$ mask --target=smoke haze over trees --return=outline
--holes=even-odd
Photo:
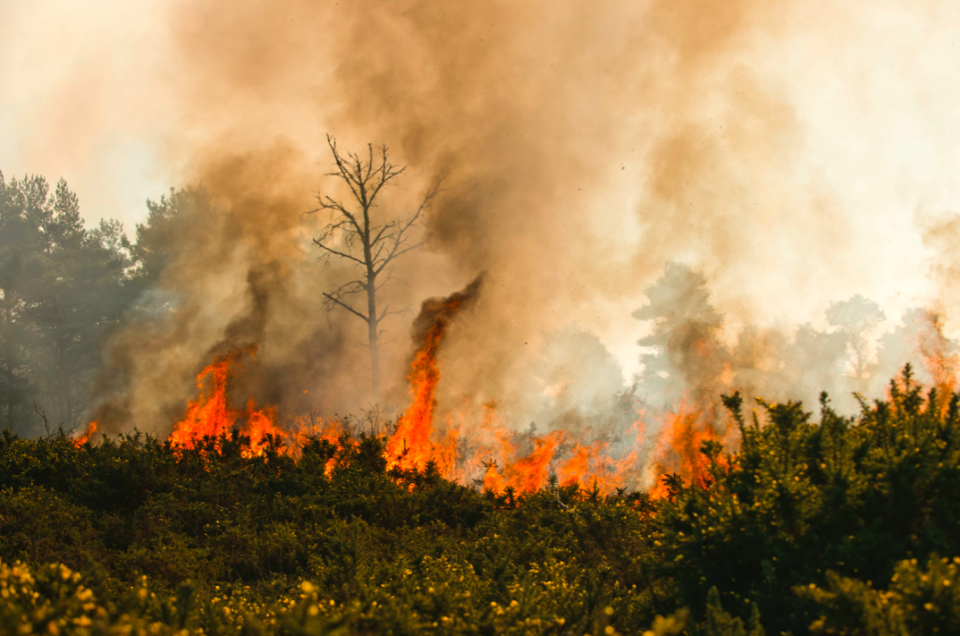
[[[105,219],[94,229],[86,229],[79,215],[79,200],[61,178],[51,193],[50,184],[40,175],[6,181],[0,172],[0,300],[3,314],[0,326],[0,426],[26,434],[43,432],[41,412],[52,426],[76,427],[88,413],[91,382],[100,367],[100,346],[135,297],[137,284],[129,269],[133,266],[130,245],[119,224]]]
[[[181,394],[169,390],[169,376],[159,356],[150,367],[138,367],[132,347],[191,340],[190,326],[206,308],[190,305],[191,292],[168,284],[194,274],[197,262],[229,261],[232,247],[199,239],[208,234],[243,237],[243,209],[229,208],[202,186],[172,191],[157,201],[148,201],[148,221],[137,225],[132,243],[118,222],[106,220],[89,230],[79,217],[79,201],[62,179],[52,188],[43,177],[0,180],[0,264],[3,318],[0,345],[0,417],[5,428],[32,436],[49,427],[79,428],[96,415],[124,430],[152,422],[161,435],[181,416],[197,361],[189,358],[179,361]],[[947,381],[957,357],[956,345],[943,336],[937,315],[925,310],[911,309],[896,328],[878,328],[884,316],[874,302],[859,296],[829,306],[824,329],[807,324],[788,330],[747,325],[734,334],[725,333],[725,317],[713,306],[705,277],[688,266],[669,262],[662,276],[644,291],[647,301],[633,316],[649,326],[649,334],[637,342],[643,371],[625,384],[618,363],[595,337],[572,327],[551,335],[530,380],[540,385],[517,411],[543,430],[597,426],[616,438],[630,425],[633,407],[618,415],[624,404],[644,404],[649,409],[669,409],[686,400],[715,413],[719,391],[735,390],[776,400],[792,395],[813,401],[822,389],[831,391],[840,407],[854,408],[851,392],[880,396],[883,380],[905,362],[913,362],[925,383]],[[270,303],[273,296],[285,300],[277,282],[321,278],[324,266],[310,261],[282,265],[276,261],[249,272],[244,282],[247,297],[238,316],[223,321],[219,338],[208,345],[211,354],[241,343],[267,344],[259,357],[248,361],[257,371],[233,390],[237,402],[252,396],[293,413],[329,409],[323,398],[283,384],[283,379],[300,376],[322,382],[326,374],[338,376],[309,350],[293,360],[287,355],[271,359]],[[336,324],[303,314],[309,341],[336,354],[344,339]],[[137,398],[129,382],[139,373],[160,384],[150,403],[156,409],[152,420],[136,418]],[[221,302],[233,303],[229,289]],[[201,284],[197,295],[209,290]]]
[[[412,0],[339,2],[236,0],[47,0],[7,4],[0,34],[0,632],[251,633],[639,633],[735,636],[786,633],[960,633],[960,69],[960,3],[955,0],[609,0]]]

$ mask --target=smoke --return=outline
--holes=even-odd
[[[850,374],[851,351],[860,346],[862,362],[879,365],[876,338],[857,343],[849,333],[878,328],[873,322],[830,324],[830,304],[859,293],[909,304],[923,274],[895,273],[896,262],[915,257],[912,238],[878,251],[877,219],[895,236],[909,204],[943,205],[911,174],[899,180],[887,213],[859,191],[875,166],[865,159],[863,172],[830,158],[836,121],[850,121],[854,135],[927,112],[922,103],[836,115],[810,99],[814,92],[870,105],[892,88],[860,70],[880,65],[928,37],[940,46],[949,29],[939,27],[934,38],[905,31],[887,54],[875,40],[895,23],[950,24],[955,16],[942,3],[850,2],[813,11],[807,2],[668,0],[611,3],[405,0],[338,3],[201,0],[176,5],[168,17],[173,49],[164,73],[166,88],[177,95],[176,130],[166,140],[164,160],[184,183],[203,184],[213,208],[188,213],[163,247],[171,256],[157,287],[174,300],[161,316],[143,309],[109,345],[103,412],[157,431],[192,390],[192,377],[215,350],[244,343],[257,343],[257,388],[286,408],[350,409],[367,399],[362,333],[352,316],[323,313],[318,299],[339,280],[339,270],[319,267],[308,243],[324,219],[302,215],[326,181],[325,132],[354,150],[368,142],[388,144],[395,162],[410,166],[379,212],[399,219],[421,193],[443,178],[443,188],[428,212],[428,248],[399,262],[394,285],[383,292],[390,306],[415,306],[425,297],[446,294],[485,272],[483,298],[448,334],[438,401],[481,405],[493,400],[516,423],[567,418],[572,408],[589,410],[629,384],[633,371],[670,395],[734,386],[782,395],[792,388],[807,398],[821,390],[876,390],[862,368],[854,383],[830,379]],[[395,382],[387,398],[400,403],[410,343],[402,338],[386,349],[385,374]],[[895,90],[919,95],[933,77],[918,61],[915,81],[904,76]],[[639,341],[662,357],[636,365]],[[405,334],[404,322],[396,318],[387,331]]]
[[[196,373],[214,357],[250,345],[257,351],[236,391],[265,402],[307,411],[305,395],[313,391],[309,404],[321,399],[337,405],[332,396],[358,397],[336,379],[347,380],[344,370],[335,367],[344,341],[339,331],[319,318],[322,277],[308,251],[304,223],[312,179],[298,171],[299,158],[289,146],[279,145],[254,155],[228,155],[206,164],[198,178],[203,187],[174,194],[162,202],[153,216],[145,246],[161,258],[156,287],[129,316],[128,325],[105,346],[106,368],[94,392],[100,403],[93,416],[107,433],[135,427],[164,435],[181,414],[186,400],[193,394]]]

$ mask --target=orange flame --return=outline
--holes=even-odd
[[[434,462],[445,477],[464,483],[481,476],[484,488],[501,495],[509,489],[519,494],[533,493],[546,487],[553,474],[560,486],[586,488],[610,495],[629,481],[639,483],[641,449],[643,442],[641,418],[634,424],[635,442],[615,453],[608,435],[590,440],[591,431],[581,431],[579,438],[561,429],[541,436],[515,432],[500,419],[492,402],[482,405],[482,417],[469,417],[470,400],[465,397],[463,409],[445,417],[445,428],[435,431],[436,393],[441,376],[437,356],[450,322],[473,296],[474,287],[443,300],[426,301],[418,322],[422,336],[408,375],[411,403],[399,419],[394,433],[386,439],[387,467],[421,471],[429,462]],[[277,450],[296,459],[308,439],[320,437],[337,446],[345,442],[342,422],[326,421],[314,415],[297,417],[280,426],[276,407],[258,408],[251,398],[242,410],[230,407],[227,395],[228,381],[241,370],[240,356],[256,354],[255,347],[247,347],[216,358],[197,375],[198,397],[188,403],[184,416],[175,426],[169,438],[174,447],[193,448],[204,438],[215,438],[237,428],[249,437],[248,458],[266,453],[271,437],[284,443]],[[708,461],[699,450],[703,441],[718,438],[707,409],[696,409],[685,404],[669,415],[658,444],[654,467],[661,473],[678,471],[686,481],[702,487],[708,483]],[[86,435],[76,441],[84,444],[97,428],[93,421]],[[662,484],[654,485],[651,495],[665,495]],[[328,473],[335,468],[334,458],[325,466]]]
[[[600,441],[586,445],[574,444],[572,454],[556,473],[561,486],[575,485],[588,488],[595,488],[605,494],[610,494],[625,485],[628,474],[635,471],[639,457],[639,451],[635,449],[618,460],[606,453],[609,443]],[[638,436],[637,443],[642,442]],[[634,428],[640,427],[638,422]]]
[[[940,398],[939,403],[935,406],[943,412],[949,402],[950,396],[957,390],[958,370],[960,370],[960,355],[954,346],[943,332],[943,326],[941,318],[938,314],[931,312],[923,312],[922,319],[925,328],[920,332],[917,348]]]
[[[446,323],[438,320],[430,330],[423,344],[414,357],[408,377],[412,401],[410,405],[398,421],[396,431],[387,444],[387,454],[391,459],[391,467],[398,466],[403,469],[422,468],[435,453],[431,441],[433,413],[436,406],[435,391],[440,375],[436,357],[436,353],[445,331]]]
[[[267,436],[274,436],[280,439],[286,438],[287,434],[275,425],[276,407],[257,408],[252,398],[248,400],[245,410],[241,412],[229,406],[227,398],[228,379],[235,369],[242,367],[237,358],[244,353],[254,355],[256,348],[244,348],[218,357],[198,374],[197,385],[200,390],[200,396],[188,404],[184,419],[177,423],[169,438],[174,446],[192,449],[204,438],[216,438],[231,431],[240,419],[246,422],[244,433],[250,437],[250,445],[245,456],[254,456],[262,454],[268,443]]]
[[[564,437],[564,431],[554,431],[545,436],[532,439],[534,446],[533,452],[512,463],[507,463],[501,475],[496,473],[494,463],[489,464],[495,469],[491,472],[489,465],[484,480],[484,488],[501,495],[507,488],[511,488],[520,493],[528,493],[537,491],[546,485],[549,474],[549,463],[554,458],[554,453]],[[508,445],[508,441],[504,440],[504,446]]]
[[[276,407],[266,407],[258,411],[252,398],[247,403],[245,412],[247,421],[246,433],[250,438],[250,447],[246,452],[247,456],[258,456],[262,454],[269,443],[268,436],[272,437],[276,440],[285,440],[288,436],[287,432],[277,427],[275,423],[276,417]]]
[[[341,438],[345,431],[340,421],[334,420],[325,420],[312,414],[311,415],[294,417],[293,430],[289,432],[293,441],[288,447],[290,455],[297,459],[299,458],[299,452],[310,439],[317,439],[324,440],[340,448]],[[328,460],[325,466],[325,475],[330,476],[337,462],[335,457]]]
[[[398,421],[395,433],[387,440],[388,468],[398,467],[405,470],[422,468],[432,459],[443,474],[449,475],[456,464],[456,439],[450,437],[441,444],[433,444],[433,418],[436,405],[435,393],[440,377],[437,355],[441,343],[451,320],[475,295],[480,284],[477,280],[461,292],[444,299],[434,299],[424,302],[418,322],[428,321],[421,346],[414,356],[408,377],[412,402]]]
[[[684,482],[700,487],[705,487],[708,482],[708,458],[700,451],[702,442],[712,440],[720,441],[720,436],[704,411],[682,402],[678,409],[667,416],[665,425],[661,433],[657,451],[657,458],[654,463],[658,476],[673,473],[679,474]],[[667,487],[659,478],[651,490],[650,495],[655,498],[667,496]]]
[[[74,440],[74,444],[78,447],[83,445],[89,441],[91,437],[95,434],[98,428],[98,424],[97,421],[91,421],[88,425],[86,432],[78,438]]]
[[[195,400],[189,402],[184,419],[177,423],[169,438],[173,445],[188,448],[194,448],[196,443],[205,437],[217,437],[228,432],[233,426],[239,413],[228,406],[226,395],[227,381],[231,368],[236,364],[235,353],[219,356],[201,371],[197,378],[197,385],[200,390],[200,396]]]

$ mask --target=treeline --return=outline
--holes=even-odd
[[[89,407],[90,387],[101,364],[101,348],[105,339],[146,288],[155,283],[164,264],[163,236],[182,208],[199,195],[194,191],[172,192],[157,202],[148,202],[149,214],[147,222],[136,227],[136,239],[131,243],[118,220],[102,220],[95,228],[87,228],[81,218],[78,198],[62,178],[53,188],[41,175],[7,180],[0,171],[0,427],[29,437],[60,426],[70,429],[86,423],[81,420]]]
[[[856,418],[837,415],[824,397],[816,418],[797,403],[764,404],[760,417],[746,417],[740,395],[725,396],[730,425],[740,431],[741,449],[729,455],[714,441],[700,447],[710,477],[698,487],[666,474],[667,496],[653,501],[644,493],[621,492],[607,498],[588,488],[551,486],[532,495],[496,494],[444,481],[430,465],[422,472],[387,469],[382,438],[308,441],[297,461],[273,448],[252,458],[241,435],[208,440],[195,449],[177,449],[157,440],[133,435],[78,447],[62,434],[28,440],[6,434],[0,441],[0,631],[5,633],[88,634],[617,634],[638,633],[737,636],[768,634],[952,634],[960,630],[960,397],[921,389],[907,370],[890,388],[890,400],[864,404]]]

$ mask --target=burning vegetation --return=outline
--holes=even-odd
[[[79,138],[95,130],[98,149],[165,121],[144,143],[157,172],[182,186],[147,202],[147,215],[127,231],[116,219],[88,228],[68,183],[0,176],[0,429],[0,497],[0,633],[435,633],[764,635],[796,633],[960,633],[958,569],[960,550],[960,351],[953,319],[960,304],[960,216],[956,215],[956,97],[942,68],[954,71],[960,12],[945,2],[856,2],[812,10],[804,0],[655,0],[593,6],[569,1],[164,2],[159,59],[119,66],[156,69],[149,107],[128,120],[129,131],[102,127],[125,118],[104,108],[133,100],[72,98],[93,83],[73,79],[38,108],[16,108],[47,116],[41,128],[63,156],[85,158]]]
[[[172,447],[187,450],[240,434],[246,441],[245,456],[262,456],[269,448],[296,460],[311,441],[322,440],[338,453],[356,445],[359,439],[370,434],[383,441],[387,469],[398,475],[435,473],[451,481],[502,496],[531,494],[549,488],[572,488],[606,495],[642,490],[655,500],[669,496],[684,485],[707,489],[716,477],[710,472],[728,464],[727,456],[739,448],[742,436],[722,404],[724,392],[781,388],[783,380],[769,370],[769,357],[787,359],[809,343],[811,332],[799,332],[795,343],[781,341],[774,350],[742,346],[753,334],[748,330],[740,336],[741,348],[731,349],[720,339],[721,316],[712,308],[703,277],[682,266],[669,265],[663,278],[647,290],[649,304],[636,312],[636,317],[654,321],[653,333],[640,342],[657,353],[644,355],[649,386],[662,388],[661,402],[640,399],[631,391],[621,397],[619,427],[593,427],[574,414],[574,422],[555,421],[556,428],[539,434],[533,424],[525,431],[506,420],[495,400],[478,405],[468,398],[451,405],[440,404],[446,337],[482,301],[484,285],[482,277],[450,296],[425,300],[412,328],[414,353],[408,363],[409,404],[395,422],[369,421],[375,427],[364,433],[349,419],[290,412],[277,405],[258,406],[254,398],[241,396],[232,387],[244,376],[245,364],[256,360],[258,345],[242,345],[217,356],[197,374],[198,397],[189,401],[167,438]],[[938,408],[945,409],[953,390],[958,353],[931,312],[915,312],[913,322],[881,340],[877,363],[865,371],[862,361],[868,354],[857,331],[848,338],[858,348],[851,380],[861,384],[890,360],[889,349],[910,347],[940,396]],[[876,312],[868,301],[857,299],[830,309],[834,315]],[[74,443],[79,446],[94,440],[99,424],[93,421]],[[813,337],[836,338],[839,333],[817,335]],[[331,456],[327,472],[336,464]],[[250,381],[238,385],[250,389]]]
[[[671,450],[655,457],[687,474],[666,476],[659,491],[639,493],[616,488],[622,466],[607,460],[600,445],[567,444],[562,431],[500,441],[498,448],[512,459],[501,468],[487,463],[482,490],[449,481],[438,473],[444,447],[435,443],[422,470],[401,467],[390,449],[397,435],[351,437],[319,424],[296,443],[275,437],[254,438],[252,411],[220,407],[216,370],[236,378],[238,356],[224,356],[201,373],[201,398],[191,403],[189,424],[202,424],[204,415],[234,420],[230,433],[165,443],[139,434],[79,444],[61,434],[29,440],[0,436],[0,590],[0,628],[8,632],[88,633],[89,629],[169,634],[233,634],[253,627],[265,634],[323,633],[348,626],[351,632],[404,633],[621,633],[659,629],[663,634],[704,633],[720,636],[772,633],[867,633],[877,625],[905,625],[909,634],[951,633],[960,615],[957,560],[937,556],[960,553],[955,527],[960,519],[960,393],[945,398],[917,383],[909,366],[889,386],[888,398],[868,405],[854,418],[840,416],[824,396],[817,420],[798,403],[762,404],[762,418],[745,414],[739,392],[723,398],[739,449],[724,453],[716,431],[705,430],[693,410],[675,412],[661,442]],[[490,404],[487,425],[499,417]],[[689,450],[698,441],[700,460]]]
[[[484,404],[477,415],[467,406],[438,417],[437,389],[441,381],[440,356],[445,335],[460,313],[473,307],[483,291],[480,277],[459,293],[425,301],[412,329],[417,346],[408,373],[410,404],[387,433],[382,433],[388,468],[409,474],[433,469],[445,478],[467,485],[475,484],[499,496],[506,493],[529,494],[546,488],[549,484],[591,490],[607,495],[653,482],[652,495],[661,496],[664,492],[658,476],[673,473],[680,479],[702,487],[706,485],[706,464],[700,448],[721,438],[716,422],[692,406],[663,416],[663,429],[653,455],[645,450],[650,441],[643,434],[647,424],[639,411],[625,434],[630,439],[615,456],[611,451],[612,441],[606,438],[588,439],[590,431],[556,430],[541,435],[516,431],[498,414],[496,403]],[[231,405],[230,383],[244,374],[244,360],[253,360],[258,348],[249,344],[217,356],[196,375],[199,395],[188,403],[181,419],[174,426],[167,440],[174,448],[189,449],[237,434],[247,439],[246,456],[260,456],[269,445],[296,459],[311,439],[322,439],[336,448],[353,443],[343,421],[293,414],[281,418],[276,405],[258,407],[253,398],[248,398],[241,409]],[[79,446],[90,441],[97,431],[96,421],[74,442]]]

